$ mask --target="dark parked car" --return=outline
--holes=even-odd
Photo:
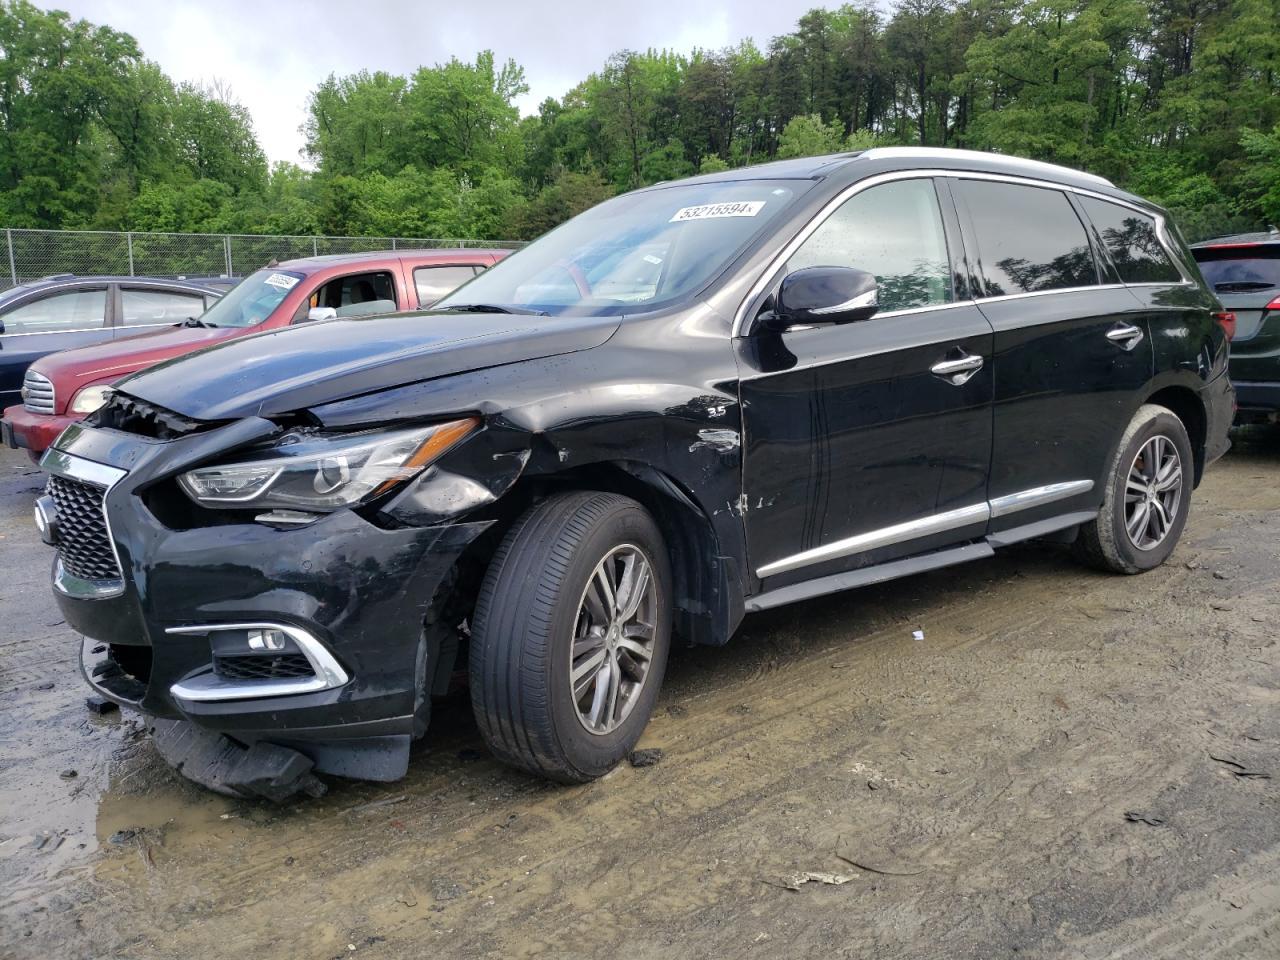
[[[53,587],[68,623],[84,634],[83,671],[101,695],[159,718],[161,749],[188,774],[225,789],[279,793],[304,769],[385,780],[404,774],[410,741],[425,731],[432,698],[465,661],[479,729],[498,758],[567,783],[601,776],[635,744],[653,709],[672,640],[723,645],[747,613],[992,554],[994,548],[1039,537],[1072,542],[1079,557],[1106,570],[1135,574],[1164,562],[1178,541],[1202,470],[1225,451],[1233,400],[1218,304],[1158,208],[1092,175],[1008,157],[946,150],[875,149],[860,153],[781,162],[659,185],[606,201],[503,261],[421,316],[339,320],[227,342],[128,379],[87,423],[69,428],[42,460],[52,475],[37,521],[58,550]]]
[[[224,292],[211,280],[173,280],[147,277],[81,276],[62,274],[12,287],[0,294],[0,409],[19,401],[25,373],[32,362],[52,352],[104,342],[136,333],[135,324],[155,321],[149,318],[161,315],[169,324],[200,314]]]
[[[279,263],[249,275],[207,313],[195,308],[193,321],[174,324],[194,314],[190,305],[156,306],[156,294],[123,283],[115,302],[119,337],[114,343],[61,352],[36,361],[27,372],[23,405],[6,408],[0,429],[8,446],[26,449],[37,458],[66,426],[81,419],[102,404],[116,381],[151,365],[220,342],[325,316],[369,315],[428,306],[507,254],[504,250],[446,249],[370,252],[312,257]]]
[[[1275,422],[1280,415],[1280,231],[1273,229],[1269,232],[1224,237],[1195,244],[1191,249],[1203,275],[1225,307],[1236,315],[1229,370],[1238,395],[1238,422]]]

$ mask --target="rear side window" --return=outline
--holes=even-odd
[[[121,288],[121,323],[126,326],[154,325],[179,323],[187,319],[200,316],[206,310],[203,296],[155,290]]]
[[[470,279],[478,272],[477,268],[470,265],[442,265],[440,266],[426,266],[415,268],[413,274],[419,305],[424,308],[432,305]]]
[[[945,304],[953,299],[947,245],[936,192],[931,179],[894,181],[859,192],[830,215],[799,248],[788,262],[787,273],[803,268],[821,266],[854,267],[876,276],[880,312]]]
[[[1165,250],[1159,239],[1154,218],[1117,204],[1082,196],[1079,201],[1098,232],[1122,281],[1126,283],[1180,283],[1183,278]]]
[[[985,296],[998,296],[1096,285],[1099,279],[1085,228],[1064,193],[1054,189],[975,180],[959,180],[956,188],[968,209],[983,270]]]
[[[105,289],[79,290],[51,295],[23,305],[0,316],[7,334],[54,333],[103,328],[107,293]]]
[[[1260,245],[1204,247],[1193,249],[1193,254],[1205,279],[1217,292],[1226,293],[1266,292],[1280,287],[1280,244],[1269,246]]]

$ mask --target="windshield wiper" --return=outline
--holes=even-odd
[[[545,311],[526,309],[521,309],[495,304],[461,304],[440,308],[441,312],[482,313],[514,314],[544,316],[550,315]]]
[[[175,326],[182,327],[207,328],[215,328],[217,325],[206,322],[197,317],[189,317]]]
[[[1215,291],[1225,292],[1244,292],[1270,289],[1274,287],[1274,283],[1263,281],[1227,281],[1214,284]]]

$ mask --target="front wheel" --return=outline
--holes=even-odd
[[[1112,460],[1103,501],[1097,519],[1082,527],[1074,548],[1079,559],[1102,570],[1128,574],[1143,572],[1162,564],[1173,551],[1182,532],[1189,510],[1194,468],[1192,449],[1184,424],[1170,409],[1154,404],[1146,404],[1139,408],[1123,435]]]
[[[473,709],[482,734],[495,756],[512,765],[561,782],[583,782],[603,775],[635,746],[651,715],[665,669],[670,640],[672,580],[665,545],[652,516],[635,500],[609,493],[575,492],[550,498],[529,509],[506,536],[489,567],[478,598],[472,628],[470,675]]]

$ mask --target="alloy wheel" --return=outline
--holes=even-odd
[[[1126,531],[1131,543],[1140,550],[1153,550],[1167,537],[1177,515],[1183,488],[1183,469],[1180,455],[1174,442],[1166,436],[1157,434],[1146,441],[1139,450],[1131,464],[1126,479],[1124,509]]]
[[[579,720],[590,733],[601,735],[611,733],[627,718],[638,700],[647,679],[654,652],[658,591],[650,562],[638,547],[626,543],[611,550],[596,566],[584,590],[575,621],[570,669],[572,695]]]

